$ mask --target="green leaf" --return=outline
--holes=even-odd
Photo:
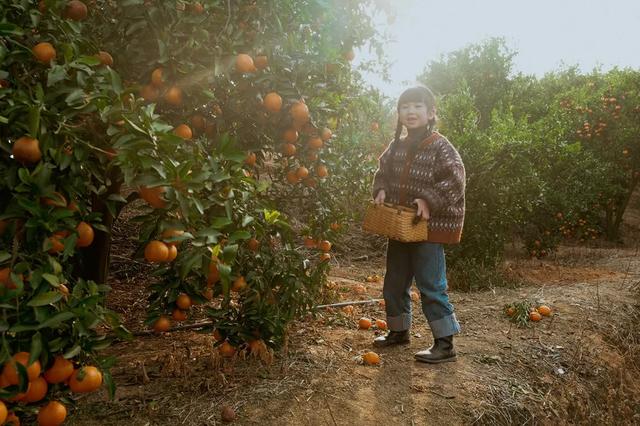
[[[63,356],[65,359],[69,359],[73,358],[79,354],[80,354],[82,348],[81,347],[79,344],[76,344],[69,350],[63,354]]]
[[[32,336],[30,350],[30,355],[29,359],[28,364],[29,365],[39,358],[42,351],[42,335],[38,332]]]
[[[50,87],[67,78],[65,67],[59,65],[55,65],[48,71],[47,83],[47,87]]]
[[[2,263],[11,258],[11,254],[5,251],[0,251],[0,263]]]
[[[241,224],[242,227],[245,227],[254,221],[254,217],[250,216],[251,215],[247,215],[243,217]]]
[[[38,295],[31,299],[27,304],[29,306],[35,307],[39,306],[43,306],[54,303],[58,301],[62,298],[62,294],[57,291],[53,291],[49,292],[45,292]]]
[[[23,36],[24,34],[24,30],[16,25],[11,23],[5,23],[7,22],[3,23],[0,23],[0,36],[6,37],[11,36]]]
[[[111,81],[112,88],[115,93],[119,95],[122,94],[123,90],[122,83],[120,77],[116,71],[115,71],[111,68],[109,68],[109,70]]]
[[[232,220],[226,217],[214,217],[212,221],[211,226],[212,228],[217,229],[221,229],[233,223]]]
[[[41,109],[39,105],[36,105],[29,109],[29,130],[30,134],[34,137],[38,137],[39,133],[40,121],[40,117]]]
[[[49,328],[53,328],[57,327],[60,323],[64,322],[74,317],[73,313],[69,311],[65,311],[57,314],[53,316],[39,325],[37,329]]]
[[[246,240],[250,238],[251,238],[251,233],[247,231],[243,230],[239,230],[241,231],[236,231],[232,233],[229,237],[229,243],[232,243],[241,240]]]
[[[42,276],[45,280],[55,287],[58,287],[60,284],[58,277],[55,275],[47,273],[44,273]]]

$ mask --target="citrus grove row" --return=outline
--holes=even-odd
[[[334,242],[350,216],[348,197],[368,184],[368,169],[352,166],[381,148],[380,132],[371,132],[370,121],[382,113],[376,97],[359,97],[365,91],[350,64],[354,48],[367,42],[375,45],[378,36],[365,10],[369,2],[336,1],[171,1],[0,0],[0,327],[2,334],[0,389],[0,425],[36,420],[41,425],[63,424],[75,394],[95,391],[106,383],[112,395],[115,389],[109,370],[115,359],[98,355],[115,339],[132,337],[105,303],[112,226],[123,208],[133,203],[139,231],[137,257],[154,266],[149,284],[148,327],[161,333],[190,318],[197,303],[214,325],[209,327],[222,357],[232,357],[241,350],[261,354],[284,343],[287,323],[309,311],[325,280]]]

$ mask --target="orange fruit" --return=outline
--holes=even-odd
[[[309,110],[306,104],[302,102],[298,101],[292,105],[290,109],[290,113],[294,121],[300,123],[305,123],[309,121]]]
[[[266,110],[269,112],[275,113],[280,111],[283,103],[282,98],[278,93],[274,92],[270,92],[264,97],[263,104]]]
[[[58,426],[64,423],[67,413],[65,406],[61,403],[57,401],[52,401],[47,404],[39,409],[38,413],[37,420],[39,426]]]
[[[540,313],[536,311],[533,311],[529,313],[529,319],[532,321],[536,322],[541,320],[542,319],[542,315]]]
[[[340,224],[336,222],[332,222],[334,223],[331,223],[330,228],[334,231],[338,231],[340,228]]]
[[[288,143],[292,144],[296,142],[298,138],[298,132],[294,129],[287,129],[283,134],[283,140]]]
[[[88,10],[86,5],[82,1],[76,0],[72,0],[68,2],[63,15],[65,18],[74,20],[79,21],[86,19],[88,15]]]
[[[47,42],[41,42],[32,48],[32,52],[36,59],[40,62],[44,64],[48,64],[51,60],[56,59],[57,53],[53,45]]]
[[[166,191],[166,187],[160,186],[149,188],[142,186],[139,189],[140,197],[148,203],[151,207],[158,208],[162,208],[166,207],[166,201],[162,198],[162,194]]]
[[[331,242],[327,241],[328,240],[323,240],[318,244],[318,248],[323,251],[325,252],[329,252],[330,251],[332,246]]]
[[[352,48],[343,54],[343,56],[346,60],[350,62],[354,60],[355,56],[355,53]]]
[[[189,309],[192,305],[192,301],[190,297],[190,296],[185,293],[181,293],[177,298],[176,301],[176,305],[181,309],[185,310]]]
[[[374,122],[371,123],[370,127],[373,132],[374,130],[374,132],[379,130],[379,123],[374,121]]]
[[[160,316],[160,318],[154,322],[153,327],[153,328],[156,333],[165,332],[169,331],[171,324],[170,320],[165,316]]]
[[[229,342],[225,341],[219,347],[219,353],[224,357],[228,358],[233,357],[236,351],[236,350]]]
[[[76,246],[81,248],[87,247],[91,245],[94,239],[94,230],[90,225],[85,222],[80,222],[77,226],[76,230],[78,234],[78,238],[76,242]]]
[[[328,128],[326,127],[322,129],[321,134],[321,138],[324,142],[325,141],[329,140],[332,136],[332,131]]]
[[[168,89],[164,96],[164,100],[168,103],[174,106],[179,106],[182,104],[183,100],[182,90],[176,86],[172,86],[172,87]]]
[[[51,247],[48,251],[49,254],[54,254],[59,253],[63,251],[65,247],[63,242],[61,240],[67,237],[61,232],[57,232],[52,235],[49,239],[50,243],[51,243]]]
[[[376,353],[371,351],[366,353],[363,356],[363,360],[364,364],[369,365],[379,365],[381,360],[379,355]]]
[[[199,131],[201,131],[205,130],[206,126],[206,121],[204,117],[200,114],[195,114],[190,118],[190,122],[193,128]]]
[[[112,66],[114,62],[113,58],[110,53],[109,53],[105,51],[99,51],[97,55],[97,56],[103,66]]]
[[[6,405],[3,403],[5,402],[0,401],[0,425],[3,425],[7,419],[8,415],[8,411]]]
[[[316,167],[316,175],[320,178],[324,178],[328,176],[328,170],[326,166],[322,164]]]
[[[366,293],[367,290],[365,286],[361,284],[354,285],[353,292],[357,294],[362,294]]]
[[[331,255],[329,253],[323,252],[325,253],[321,253],[320,257],[320,261],[323,262],[327,262],[331,259]]]
[[[154,240],[149,242],[145,248],[144,254],[147,261],[154,263],[158,263],[167,261],[169,254],[169,250],[166,244],[160,241]]]
[[[550,316],[552,312],[551,308],[549,306],[545,305],[540,305],[537,309],[538,312],[543,316]]]
[[[192,12],[196,14],[200,14],[204,13],[205,9],[203,5],[201,3],[197,2],[196,2],[192,4],[190,8]]]
[[[42,197],[41,196],[40,202],[41,200],[41,204],[52,207],[66,207],[67,205],[67,201],[65,197],[61,194],[58,192],[54,192],[52,198]]]
[[[313,237],[309,236],[306,236],[304,240],[304,246],[308,248],[315,248],[316,246],[316,242]]]
[[[17,289],[16,285],[10,277],[11,270],[7,267],[8,268],[4,268],[0,269],[0,285],[5,286],[10,289]],[[21,278],[22,278],[22,274],[18,274]]]
[[[184,234],[184,230],[176,229],[167,229],[162,232],[161,237],[163,239],[169,239],[173,238],[178,237]],[[172,242],[168,242],[165,244],[174,246],[180,243],[178,241],[174,241]]]
[[[152,71],[151,76],[151,84],[156,87],[161,87],[165,82],[162,68],[157,68]]]
[[[191,129],[188,125],[184,124],[180,124],[174,129],[173,133],[183,139],[188,140],[192,139],[193,135],[193,133]]]
[[[309,151],[311,152],[308,152],[307,159],[310,162],[315,162],[318,158],[318,156],[317,152],[313,151]]]
[[[299,179],[303,179],[307,177],[308,177],[309,173],[308,169],[306,167],[302,166],[300,166],[296,171],[296,175],[298,178]]]
[[[94,366],[83,366],[73,372],[69,381],[69,387],[73,393],[88,393],[99,389],[102,384],[102,373]]]
[[[251,238],[247,243],[248,248],[252,251],[256,252],[258,249],[260,245],[260,242],[255,238]]]
[[[173,310],[172,315],[172,319],[176,321],[185,321],[187,318],[187,314],[185,311],[176,308],[176,309]]]
[[[370,319],[366,318],[361,318],[358,323],[358,325],[359,329],[366,330],[368,330],[372,325],[372,323]]]
[[[291,170],[287,172],[286,177],[287,182],[291,184],[295,184],[299,182],[300,181],[295,170]]]
[[[297,150],[296,146],[290,143],[286,143],[283,147],[282,151],[285,156],[294,156]]]
[[[221,333],[218,329],[215,329],[213,332],[213,336],[216,341],[220,341],[223,340],[223,337]]]
[[[244,277],[243,276],[239,276],[239,277],[235,279],[230,290],[235,292],[239,292],[243,290],[247,287],[247,283]]]
[[[20,420],[15,413],[9,413],[7,417],[3,426],[20,426]]]
[[[168,249],[168,256],[166,262],[172,262],[177,258],[178,252],[177,247],[174,245],[167,245]]]
[[[507,316],[512,317],[515,315],[516,311],[514,307],[508,307],[505,312]]]
[[[40,375],[41,369],[41,363],[37,360],[28,366],[27,364],[30,354],[27,352],[19,352],[14,355],[10,361],[5,362],[4,367],[3,374],[8,383],[12,385],[16,385],[20,382],[15,364],[19,363],[26,367],[28,379],[30,382],[36,379]]]
[[[218,272],[217,262],[213,261],[212,261],[209,266],[209,273],[207,281],[208,285],[212,285],[218,282],[220,278],[219,271]]]
[[[259,55],[255,57],[254,64],[257,69],[264,69],[268,67],[268,59],[266,55]]]
[[[245,159],[244,162],[246,164],[249,166],[253,166],[256,164],[257,158],[256,154],[252,152],[250,152]]]
[[[34,380],[29,383],[28,389],[25,395],[24,400],[28,403],[36,402],[42,400],[46,395],[48,390],[48,386],[47,382],[44,378],[40,376]]]
[[[209,301],[213,300],[213,298],[214,294],[212,289],[211,288],[207,288],[209,289],[204,290],[203,295],[204,298]]]
[[[63,383],[70,377],[74,370],[73,363],[65,358],[61,355],[55,357],[54,363],[49,369],[44,372],[44,377],[47,382],[51,384]]]
[[[353,305],[347,305],[342,308],[343,313],[344,313],[347,315],[353,315],[354,311],[354,309]]]
[[[319,137],[312,137],[308,142],[308,147],[311,149],[320,149],[324,145],[323,140]]]
[[[245,73],[254,72],[256,69],[253,59],[249,55],[245,54],[238,54],[236,58],[235,66],[237,71],[241,73]]]
[[[375,322],[377,328],[381,330],[387,330],[387,323],[385,320],[377,319]]]
[[[156,88],[152,85],[144,85],[140,90],[140,96],[144,99],[149,102],[154,102],[158,100],[160,94],[157,88]]]
[[[37,163],[41,160],[42,156],[38,139],[23,136],[15,142],[12,148],[12,152],[14,159],[23,164],[30,165]]]

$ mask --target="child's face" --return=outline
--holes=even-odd
[[[426,126],[435,116],[435,109],[427,107],[426,103],[422,102],[408,102],[400,105],[399,112],[399,118],[401,123],[408,129],[413,129]]]

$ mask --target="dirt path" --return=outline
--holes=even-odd
[[[190,332],[146,338],[112,347],[122,362],[113,370],[119,386],[115,402],[94,395],[79,404],[79,411],[71,424],[190,425],[211,425],[220,423],[220,405],[232,405],[239,415],[236,424],[291,425],[399,424],[404,425],[543,423],[621,422],[619,417],[640,422],[640,360],[629,351],[640,349],[640,324],[629,330],[631,316],[640,322],[636,296],[640,279],[640,256],[636,248],[563,248],[554,261],[521,260],[510,262],[511,269],[531,282],[516,289],[501,288],[481,293],[451,293],[464,332],[456,340],[460,361],[436,366],[414,363],[413,353],[430,345],[432,337],[416,303],[412,345],[379,351],[384,363],[379,367],[367,367],[359,364],[359,356],[372,348],[373,331],[358,331],[355,323],[362,316],[384,318],[383,308],[376,304],[357,307],[352,317],[338,310],[324,311],[317,317],[293,326],[287,355],[278,357],[271,367],[252,359],[221,363],[211,350],[211,336]],[[335,289],[344,300],[381,296],[381,283],[364,283],[364,276],[381,272],[382,258],[363,264],[333,269]],[[501,314],[504,304],[526,299],[543,301],[554,307],[555,315],[531,328],[516,328]],[[366,284],[367,295],[356,295],[352,291],[356,283]]]

